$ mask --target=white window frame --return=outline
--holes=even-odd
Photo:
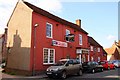
[[[66,35],[70,34],[70,30],[66,29]]]
[[[53,38],[53,25],[47,22],[46,25],[46,37],[49,38]],[[51,36],[47,36],[47,24],[51,26],[51,34],[50,32]]]
[[[66,33],[65,34],[66,36],[70,34],[70,30],[66,29]],[[66,42],[69,42],[69,40],[66,40]]]
[[[93,46],[90,46],[90,51],[93,51]]]
[[[91,58],[91,61],[94,61],[93,55]]]
[[[100,48],[97,48],[98,52],[100,52]]]
[[[79,36],[79,45],[83,45],[82,35],[80,33]]]
[[[102,60],[100,59],[102,58],[98,57],[98,61]]]
[[[54,64],[55,62],[55,49],[49,48],[43,48],[43,64]],[[48,63],[44,63],[44,49],[48,49]],[[53,56],[53,63],[50,63],[50,50],[53,50],[54,51]]]

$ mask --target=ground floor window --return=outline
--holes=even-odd
[[[91,61],[94,61],[94,59],[95,58],[91,57]]]
[[[45,48],[43,50],[43,64],[54,64],[55,62],[55,49]]]
[[[100,57],[98,57],[98,61],[100,61]]]

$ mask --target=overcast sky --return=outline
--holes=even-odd
[[[49,12],[62,18],[72,22],[75,23],[76,18],[77,19],[81,19],[82,23],[82,28],[88,32],[90,36],[91,36],[96,40],[104,47],[110,47],[116,39],[117,41],[118,39],[118,32],[117,34],[118,28],[118,1],[120,0],[25,0],[45,10],[49,11]],[[15,6],[18,0],[0,0],[0,34],[4,32],[4,28],[5,28]]]

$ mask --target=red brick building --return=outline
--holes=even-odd
[[[32,74],[34,71],[35,73],[40,72],[46,70],[47,67],[53,64],[62,58],[79,58],[81,62],[88,61],[89,61],[89,55],[88,57],[89,52],[88,47],[88,36],[87,38],[88,33],[84,30],[81,27],[81,20],[76,20],[76,24],[70,22],[60,18],[46,11],[31,4],[27,2],[25,2],[19,1],[16,6],[9,20],[8,25],[8,32],[7,47],[9,48],[8,51],[8,57],[7,66],[6,70],[11,70],[15,71],[22,72],[25,74]]]
[[[89,50],[90,50],[89,53],[90,57],[90,61],[96,61],[99,62],[97,61],[107,60],[107,54],[101,45],[91,37],[89,36],[88,36]]]

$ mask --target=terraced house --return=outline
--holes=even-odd
[[[84,30],[81,27],[81,20],[76,20],[76,24],[70,22],[60,18],[46,11],[31,4],[27,2],[21,1],[19,1],[16,5],[16,6],[10,18],[7,27],[8,25],[8,37],[7,41],[8,53],[8,59],[7,64],[6,71],[14,71],[19,74],[32,75],[30,74],[41,72],[45,70],[46,70],[47,67],[53,64],[62,58],[79,58],[80,62],[89,61],[89,56],[83,57],[83,55],[87,55],[89,54],[88,43],[88,36],[87,38],[88,33]]]
[[[89,45],[88,43],[89,49],[89,53],[90,61],[95,61],[99,62],[100,61],[107,60],[107,54],[105,50],[103,48],[96,40],[89,36],[88,37],[88,41]]]

